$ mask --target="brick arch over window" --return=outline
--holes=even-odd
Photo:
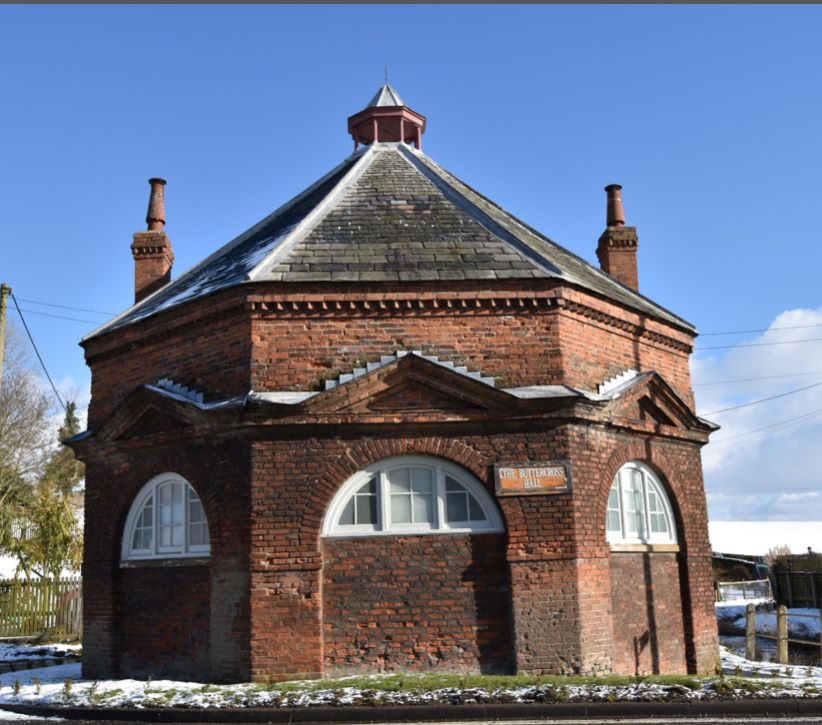
[[[186,558],[194,556],[210,556],[211,550],[208,517],[199,494],[191,482],[175,471],[166,471],[151,478],[142,486],[132,500],[122,528],[121,561],[130,561],[150,559]],[[164,511],[168,514],[167,518],[162,515]],[[170,498],[163,498],[167,493]]]
[[[106,537],[120,554],[123,535],[135,500],[148,482],[166,473],[173,473],[179,476],[194,489],[204,509],[211,543],[211,555],[218,553],[223,521],[220,512],[224,510],[225,504],[219,500],[219,492],[212,486],[205,486],[198,478],[195,472],[184,466],[161,468],[155,473],[133,475],[129,477],[118,500],[116,515],[109,518],[109,530]]]
[[[340,487],[355,474],[369,465],[386,458],[410,455],[430,456],[447,460],[464,468],[482,483],[493,499],[493,490],[488,487],[489,470],[494,461],[487,459],[477,451],[460,441],[437,438],[418,438],[414,439],[396,439],[358,441],[328,465],[325,472],[317,481],[314,495],[307,501],[300,520],[301,530],[316,532],[316,547],[320,546],[320,534],[328,507]],[[507,529],[506,511],[499,507],[504,525]]]
[[[599,487],[596,499],[596,520],[602,528],[602,541],[605,541],[605,528],[609,493],[615,477],[625,464],[635,461],[642,463],[652,469],[664,486],[672,511],[677,534],[677,539],[680,544],[685,544],[687,540],[687,532],[683,524],[681,502],[686,494],[681,484],[686,474],[667,457],[662,455],[652,442],[636,441],[619,446],[611,455],[605,467],[603,476],[599,483]]]

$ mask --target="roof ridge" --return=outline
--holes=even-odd
[[[691,323],[662,305],[644,295],[640,292],[629,287],[605,272],[580,255],[563,246],[500,205],[443,167],[432,158],[420,150],[406,146],[405,150],[419,157],[425,165],[431,167],[431,171],[439,176],[443,175],[449,177],[521,227],[529,234],[534,236],[541,242],[551,245],[558,253],[567,255],[582,263],[590,270],[601,278],[618,287],[631,296],[637,297],[678,321],[689,330],[695,331],[695,326]],[[578,279],[567,270],[563,270],[563,275],[567,277],[575,277],[569,281],[584,287],[590,289],[584,282]],[[504,226],[504,222],[498,221],[499,226]]]
[[[334,202],[340,198],[363,174],[373,161],[379,151],[374,145],[370,145],[362,152],[360,157],[337,184],[331,189],[297,225],[290,230],[277,246],[249,271],[246,277],[247,281],[255,281],[261,275],[272,270],[279,262],[283,256],[289,252],[313,230],[333,209]],[[328,179],[331,174],[327,174],[323,179]],[[317,188],[319,184],[315,184],[313,188]]]
[[[480,224],[506,244],[538,266],[551,277],[562,276],[562,271],[547,259],[538,251],[518,239],[511,231],[480,208],[445,179],[423,162],[423,167],[430,173],[428,174],[415,163],[418,160],[400,153],[401,157],[438,189],[447,199],[452,196],[451,201],[462,201],[461,207],[466,211]],[[400,152],[411,150],[406,144],[398,145]],[[432,174],[441,183],[438,183],[428,175]],[[422,152],[414,151],[423,156]]]
[[[157,296],[168,293],[175,285],[179,285],[196,272],[250,238],[254,233],[263,228],[278,216],[286,212],[312,193],[348,163],[356,156],[364,156],[368,149],[366,148],[352,153],[333,168],[305,189],[281,205],[253,226],[245,230],[236,237],[220,247],[205,258],[187,269],[168,284],[159,288],[151,294],[127,308],[122,312],[93,330],[81,339],[81,343],[97,335],[114,326],[124,318],[152,302]]]

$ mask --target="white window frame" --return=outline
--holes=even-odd
[[[186,479],[171,471],[155,476],[143,486],[134,499],[130,508],[123,531],[121,550],[121,561],[130,561],[206,557],[210,555],[210,533],[207,517],[204,512],[208,543],[196,545],[190,544],[189,498],[191,491],[202,502],[196,491]],[[161,546],[159,540],[159,490],[163,485],[172,483],[182,484],[183,496],[183,519],[182,523],[183,541],[180,546]],[[131,545],[136,526],[141,517],[146,502],[153,496],[152,524],[153,533],[152,538],[154,546],[150,549],[132,549]]]
[[[606,509],[606,540],[613,545],[629,544],[652,545],[658,544],[677,545],[676,524],[667,491],[658,477],[650,467],[639,461],[632,461],[622,466],[615,476],[609,491],[609,496],[616,486],[619,493],[619,509],[620,531],[608,530],[608,511],[612,509]],[[641,479],[644,535],[640,536],[627,534],[626,511],[625,503],[628,492],[628,483],[634,473],[639,473]],[[648,503],[648,491],[653,491],[661,502],[668,532],[652,532],[650,524],[650,513]]]
[[[327,537],[346,537],[400,535],[434,535],[466,533],[491,533],[504,531],[503,520],[493,499],[483,485],[467,471],[446,461],[431,456],[399,456],[381,460],[368,466],[351,477],[342,485],[334,497],[326,513],[322,536]],[[434,490],[433,522],[416,523],[391,523],[391,496],[388,475],[391,471],[412,466],[433,470]],[[484,521],[446,522],[446,494],[445,479],[446,475],[454,479],[466,489],[479,505],[486,517]],[[338,524],[343,510],[351,498],[373,476],[377,482],[377,522],[373,524]]]

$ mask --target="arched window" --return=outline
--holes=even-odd
[[[465,470],[436,458],[421,456],[406,456],[387,459],[371,465],[351,477],[336,494],[327,512],[323,530],[324,536],[345,536],[477,532],[496,532],[504,529],[502,520],[494,502],[482,485]]]
[[[186,480],[174,473],[164,473],[150,480],[137,495],[127,516],[122,545],[122,560],[134,560],[206,556],[210,554],[210,543],[208,525],[203,506],[196,492]]]
[[[608,541],[612,543],[637,543],[644,544],[653,543],[676,544],[676,529],[669,500],[662,484],[654,472],[646,465],[636,461],[625,464],[616,475],[609,492],[606,529]]]

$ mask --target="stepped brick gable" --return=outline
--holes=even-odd
[[[135,304],[82,341],[93,376],[88,430],[69,441],[87,465],[84,578],[84,675],[92,678],[147,675],[223,681],[389,672],[620,674],[708,672],[714,667],[717,643],[700,450],[716,427],[695,415],[688,362],[696,332],[690,323],[639,293],[636,228],[627,226],[619,185],[608,185],[606,227],[598,243],[599,269],[526,224],[438,165],[421,150],[426,121],[387,84],[348,123],[355,152],[300,194],[181,276],[172,279],[173,252],[165,230],[164,180],[153,178],[147,230],[134,234]]]

